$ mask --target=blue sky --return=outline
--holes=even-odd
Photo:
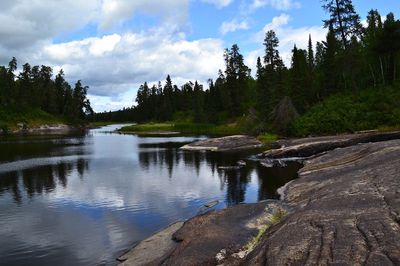
[[[138,86],[145,81],[152,83],[165,78],[169,73],[178,86],[189,80],[198,80],[203,83],[209,78],[215,78],[219,68],[223,68],[223,49],[237,43],[245,57],[245,62],[250,68],[254,68],[256,58],[263,55],[262,41],[266,30],[274,29],[281,41],[280,52],[286,64],[290,63],[290,51],[295,43],[299,47],[305,47],[310,33],[314,42],[324,39],[326,30],[321,27],[322,20],[328,16],[321,7],[321,0],[165,0],[161,1],[149,0],[93,0],[79,1],[61,0],[57,1],[47,0],[3,0],[0,4],[0,62],[6,65],[12,56],[16,56],[20,63],[45,64],[53,67],[55,75],[62,67],[70,83],[80,79],[90,87],[89,96],[95,111],[114,110],[132,105]],[[370,8],[376,8],[384,16],[390,11],[394,12],[396,17],[400,16],[400,5],[394,0],[352,0],[356,10],[364,20]]]

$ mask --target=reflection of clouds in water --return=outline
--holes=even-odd
[[[111,215],[101,209],[96,209],[81,207],[77,209],[73,206],[64,205],[61,213],[58,209],[52,207],[48,208],[47,203],[42,201],[38,201],[23,206],[17,221],[8,221],[4,219],[0,219],[0,247],[0,257],[5,258],[3,255],[11,252],[7,247],[17,246],[26,248],[34,252],[26,254],[27,258],[42,254],[46,254],[51,258],[58,249],[65,249],[62,254],[57,254],[62,261],[67,262],[71,265],[84,262],[87,264],[92,264],[91,258],[102,258],[110,261],[114,259],[116,255],[109,252],[98,252],[100,251],[121,249],[122,234],[138,237],[132,240],[137,240],[145,236],[145,234],[140,227],[135,227],[135,224],[129,223],[122,217],[116,216],[112,218],[112,224],[107,216]],[[23,260],[23,255],[20,259]]]
[[[176,170],[170,178],[169,175],[169,170],[164,167],[151,168],[150,172],[142,172],[137,162],[121,159],[116,162],[112,162],[101,160],[90,160],[89,167],[97,170],[93,173],[86,173],[83,181],[73,176],[77,173],[72,172],[68,180],[68,189],[57,189],[50,195],[53,201],[70,201],[77,205],[82,204],[86,204],[91,206],[123,208],[130,210],[150,210],[157,213],[162,216],[173,217],[179,209],[188,207],[188,202],[203,198],[208,199],[210,195],[216,195],[220,194],[219,179],[209,172],[207,165],[203,164],[199,169],[199,175],[193,175],[192,170],[186,168],[182,162],[175,166]]]
[[[270,174],[251,165],[238,171],[218,171],[218,166],[234,165],[239,159],[246,158],[244,154],[228,154],[185,152],[177,149],[182,145],[198,138],[186,137],[167,138],[161,137],[142,138],[130,135],[108,134],[92,131],[81,144],[48,146],[43,153],[45,158],[30,157],[37,153],[31,153],[21,160],[14,163],[14,171],[0,173],[0,257],[4,258],[10,255],[10,264],[15,264],[17,258],[29,261],[23,254],[33,250],[36,264],[57,264],[61,261],[67,261],[71,264],[100,264],[104,262],[111,263],[120,252],[145,237],[178,219],[185,219],[195,215],[204,203],[217,199],[221,202],[218,208],[246,201],[251,202],[270,194],[260,191],[269,187],[270,180],[258,178],[258,174]],[[40,255],[48,260],[40,260]],[[49,154],[58,155],[51,158]]]

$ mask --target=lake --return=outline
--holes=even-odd
[[[112,131],[121,126],[111,125],[76,135],[58,136],[0,137],[0,265],[114,265],[118,256],[138,242],[174,222],[195,216],[203,205],[214,200],[219,200],[218,209],[242,203],[249,203],[278,198],[277,189],[294,178],[299,167],[295,162],[284,168],[266,168],[261,166],[250,153],[205,153],[182,151],[178,147],[190,142],[206,138],[205,136],[193,137],[146,137],[119,134]],[[245,159],[247,166],[237,171],[222,171],[217,167],[233,165],[240,159]]]

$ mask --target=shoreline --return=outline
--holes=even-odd
[[[280,221],[267,227],[263,233],[261,229],[246,234],[246,241],[232,242],[225,247],[215,247],[215,241],[232,240],[230,236],[219,235],[218,237],[209,236],[208,231],[216,226],[216,220],[209,217],[219,217],[219,224],[230,217],[226,213],[237,212],[241,209],[251,208],[251,204],[242,204],[222,210],[209,212],[203,215],[193,217],[183,223],[182,227],[176,229],[169,242],[176,246],[163,255],[163,261],[151,261],[157,265],[173,263],[192,263],[196,264],[209,263],[236,265],[249,263],[259,265],[263,256],[267,253],[274,257],[274,261],[279,264],[297,261],[302,261],[307,254],[307,250],[304,245],[310,245],[310,240],[300,236],[290,227],[297,226],[299,231],[309,232],[311,239],[320,238],[319,234],[315,234],[311,221],[306,224],[292,221],[307,219],[308,215],[303,214],[315,202],[315,214],[309,219],[326,220],[324,217],[332,216],[333,222],[341,224],[336,212],[343,212],[342,207],[337,210],[325,209],[323,202],[327,199],[338,197],[330,193],[331,189],[347,190],[359,184],[348,178],[349,185],[341,185],[344,181],[337,183],[343,168],[351,173],[355,172],[364,178],[363,173],[369,169],[368,160],[372,160],[369,151],[376,150],[374,160],[379,160],[381,156],[386,158],[386,163],[397,159],[393,154],[400,155],[400,136],[399,132],[382,133],[368,132],[363,134],[335,136],[328,137],[326,150],[320,150],[313,156],[307,159],[304,166],[299,171],[299,178],[291,181],[278,189],[281,199],[272,203],[276,208],[271,208],[264,202],[255,203],[262,206],[264,217],[274,215],[279,207],[287,213]],[[291,248],[285,248],[283,253],[276,253],[276,249],[266,247],[275,246],[284,238],[277,228],[284,228],[289,232],[285,237],[296,243],[300,243],[300,249],[290,244]],[[371,207],[358,204],[356,200],[353,208],[361,208],[366,215],[373,215],[374,219],[382,219],[375,214],[374,203],[371,199]],[[307,143],[320,143],[321,139],[306,138],[308,139],[284,140],[287,145],[291,140],[292,146],[301,143],[307,147]],[[331,142],[344,137],[350,137],[352,141],[346,141],[347,144],[332,148]],[[121,265],[143,265],[134,263],[136,257],[126,255]],[[199,247],[209,251],[207,256],[200,257],[192,251]],[[246,222],[258,219],[262,216],[258,213],[246,218]],[[319,198],[314,196],[314,192],[324,188],[328,191],[324,194],[321,194]],[[355,258],[347,257],[350,262],[359,263],[363,261],[360,257]],[[389,248],[387,252],[393,254],[400,262],[400,254]],[[256,239],[251,251],[243,249]],[[400,203],[394,203],[394,208],[398,208],[398,217],[400,221]],[[275,152],[280,153],[282,148],[269,151],[272,159]],[[359,197],[375,197],[367,191],[365,195],[360,193]],[[326,247],[324,243],[315,245],[315,250]],[[334,260],[332,256],[321,254],[323,258]],[[365,164],[364,168],[357,168],[357,163]],[[126,254],[134,254],[135,246]],[[387,167],[395,168],[396,164],[389,163]],[[387,188],[388,183],[382,182],[380,186]],[[314,263],[318,264],[323,261],[309,259]],[[367,221],[365,225],[374,227],[374,224]],[[326,177],[325,171],[333,173]],[[334,200],[343,202],[343,197]],[[196,235],[199,237],[194,237],[195,231],[201,231]],[[396,244],[400,247],[400,236]],[[144,243],[149,239],[144,239],[138,245]],[[347,247],[348,243],[343,243],[343,248]],[[391,220],[383,220],[383,224]],[[288,149],[290,145],[282,147]],[[311,178],[319,181],[307,180]],[[232,244],[236,248],[229,248]],[[217,230],[226,230],[221,227]],[[328,183],[325,178],[330,178]],[[195,244],[200,241],[200,246]],[[199,225],[204,229],[198,229]],[[350,228],[349,233],[354,229]],[[400,231],[400,226],[396,230]],[[357,246],[362,247],[362,243]]]

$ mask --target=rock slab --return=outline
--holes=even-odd
[[[400,139],[400,131],[395,132],[371,132],[356,134],[342,135],[334,136],[316,137],[276,141],[282,148],[269,150],[263,153],[263,157],[275,159],[294,157],[308,157],[339,148],[347,147],[361,143],[376,142],[391,140],[396,139]]]
[[[305,167],[299,172],[299,179],[293,181],[285,187],[284,196],[284,201],[296,210],[264,235],[257,248],[244,260],[236,263],[244,265],[400,265],[400,140],[362,144],[331,151],[324,155],[307,162]]]
[[[262,146],[262,143],[255,138],[250,136],[244,135],[235,135],[219,138],[214,138],[196,142],[181,147],[182,150],[195,151],[213,151],[217,152],[234,151],[241,150],[258,148]]]
[[[117,260],[122,262],[118,265],[123,266],[153,265],[158,265],[163,261],[163,257],[173,251],[177,244],[176,242],[172,240],[172,235],[183,226],[183,222],[178,222],[173,224],[161,231],[146,239],[142,241],[136,246],[131,250],[118,258]]]

